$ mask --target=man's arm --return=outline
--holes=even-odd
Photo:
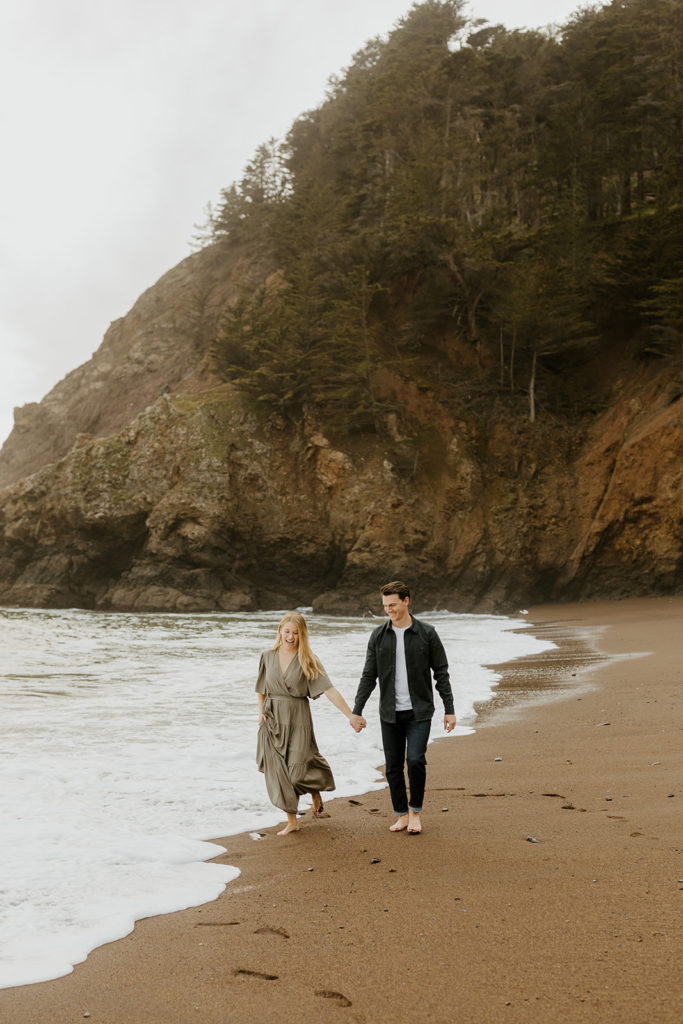
[[[433,674],[436,688],[444,705],[444,712],[446,717],[454,716],[454,701],[450,681],[447,656],[445,650],[437,632],[431,631],[429,648],[430,658],[430,668]]]
[[[365,663],[358,686],[353,707],[353,715],[361,718],[363,709],[377,682],[376,637],[374,631],[369,640],[367,650]]]

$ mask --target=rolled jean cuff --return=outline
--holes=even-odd
[[[414,807],[413,807],[409,805],[409,810],[413,812],[414,813],[418,814],[422,812],[422,806],[418,808]]]

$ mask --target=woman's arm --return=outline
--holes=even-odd
[[[258,720],[259,724],[265,722],[265,716],[263,712],[266,696],[265,694],[259,692],[257,695],[258,699],[259,713]]]
[[[327,698],[351,721],[354,716],[349,706],[342,695],[334,686],[324,691]],[[365,721],[361,718],[362,723],[355,731],[359,731],[365,726]],[[361,716],[355,716],[357,719]]]

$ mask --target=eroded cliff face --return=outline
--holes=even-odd
[[[454,610],[513,610],[531,601],[669,592],[681,588],[682,401],[669,374],[662,371],[643,375],[615,388],[612,403],[587,431],[568,438],[564,427],[499,422],[484,429],[442,410],[433,420],[438,456],[423,465],[406,465],[399,455],[417,397],[405,384],[406,423],[388,421],[386,438],[331,438],[314,422],[289,423],[267,410],[254,409],[226,383],[203,386],[195,373],[189,393],[163,393],[120,430],[106,437],[78,437],[68,454],[0,492],[0,603],[7,605],[186,611],[235,610],[312,604],[316,610],[335,612],[377,610],[377,587],[391,577],[409,579],[422,607],[436,605]]]
[[[0,488],[12,483],[67,455],[79,436],[105,437],[128,427],[134,417],[163,394],[181,390],[185,392],[205,385],[203,326],[212,309],[229,298],[233,285],[232,274],[212,267],[212,253],[205,250],[182,261],[142,295],[127,314],[110,325],[100,346],[90,360],[74,370],[55,386],[40,403],[31,403],[15,409],[13,430],[0,451]]]

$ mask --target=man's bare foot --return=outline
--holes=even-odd
[[[416,835],[422,833],[422,827],[419,813],[409,810],[407,829],[408,835]]]
[[[401,815],[393,825],[388,829],[392,832],[399,832],[404,830],[408,827],[409,821],[409,815]]]

